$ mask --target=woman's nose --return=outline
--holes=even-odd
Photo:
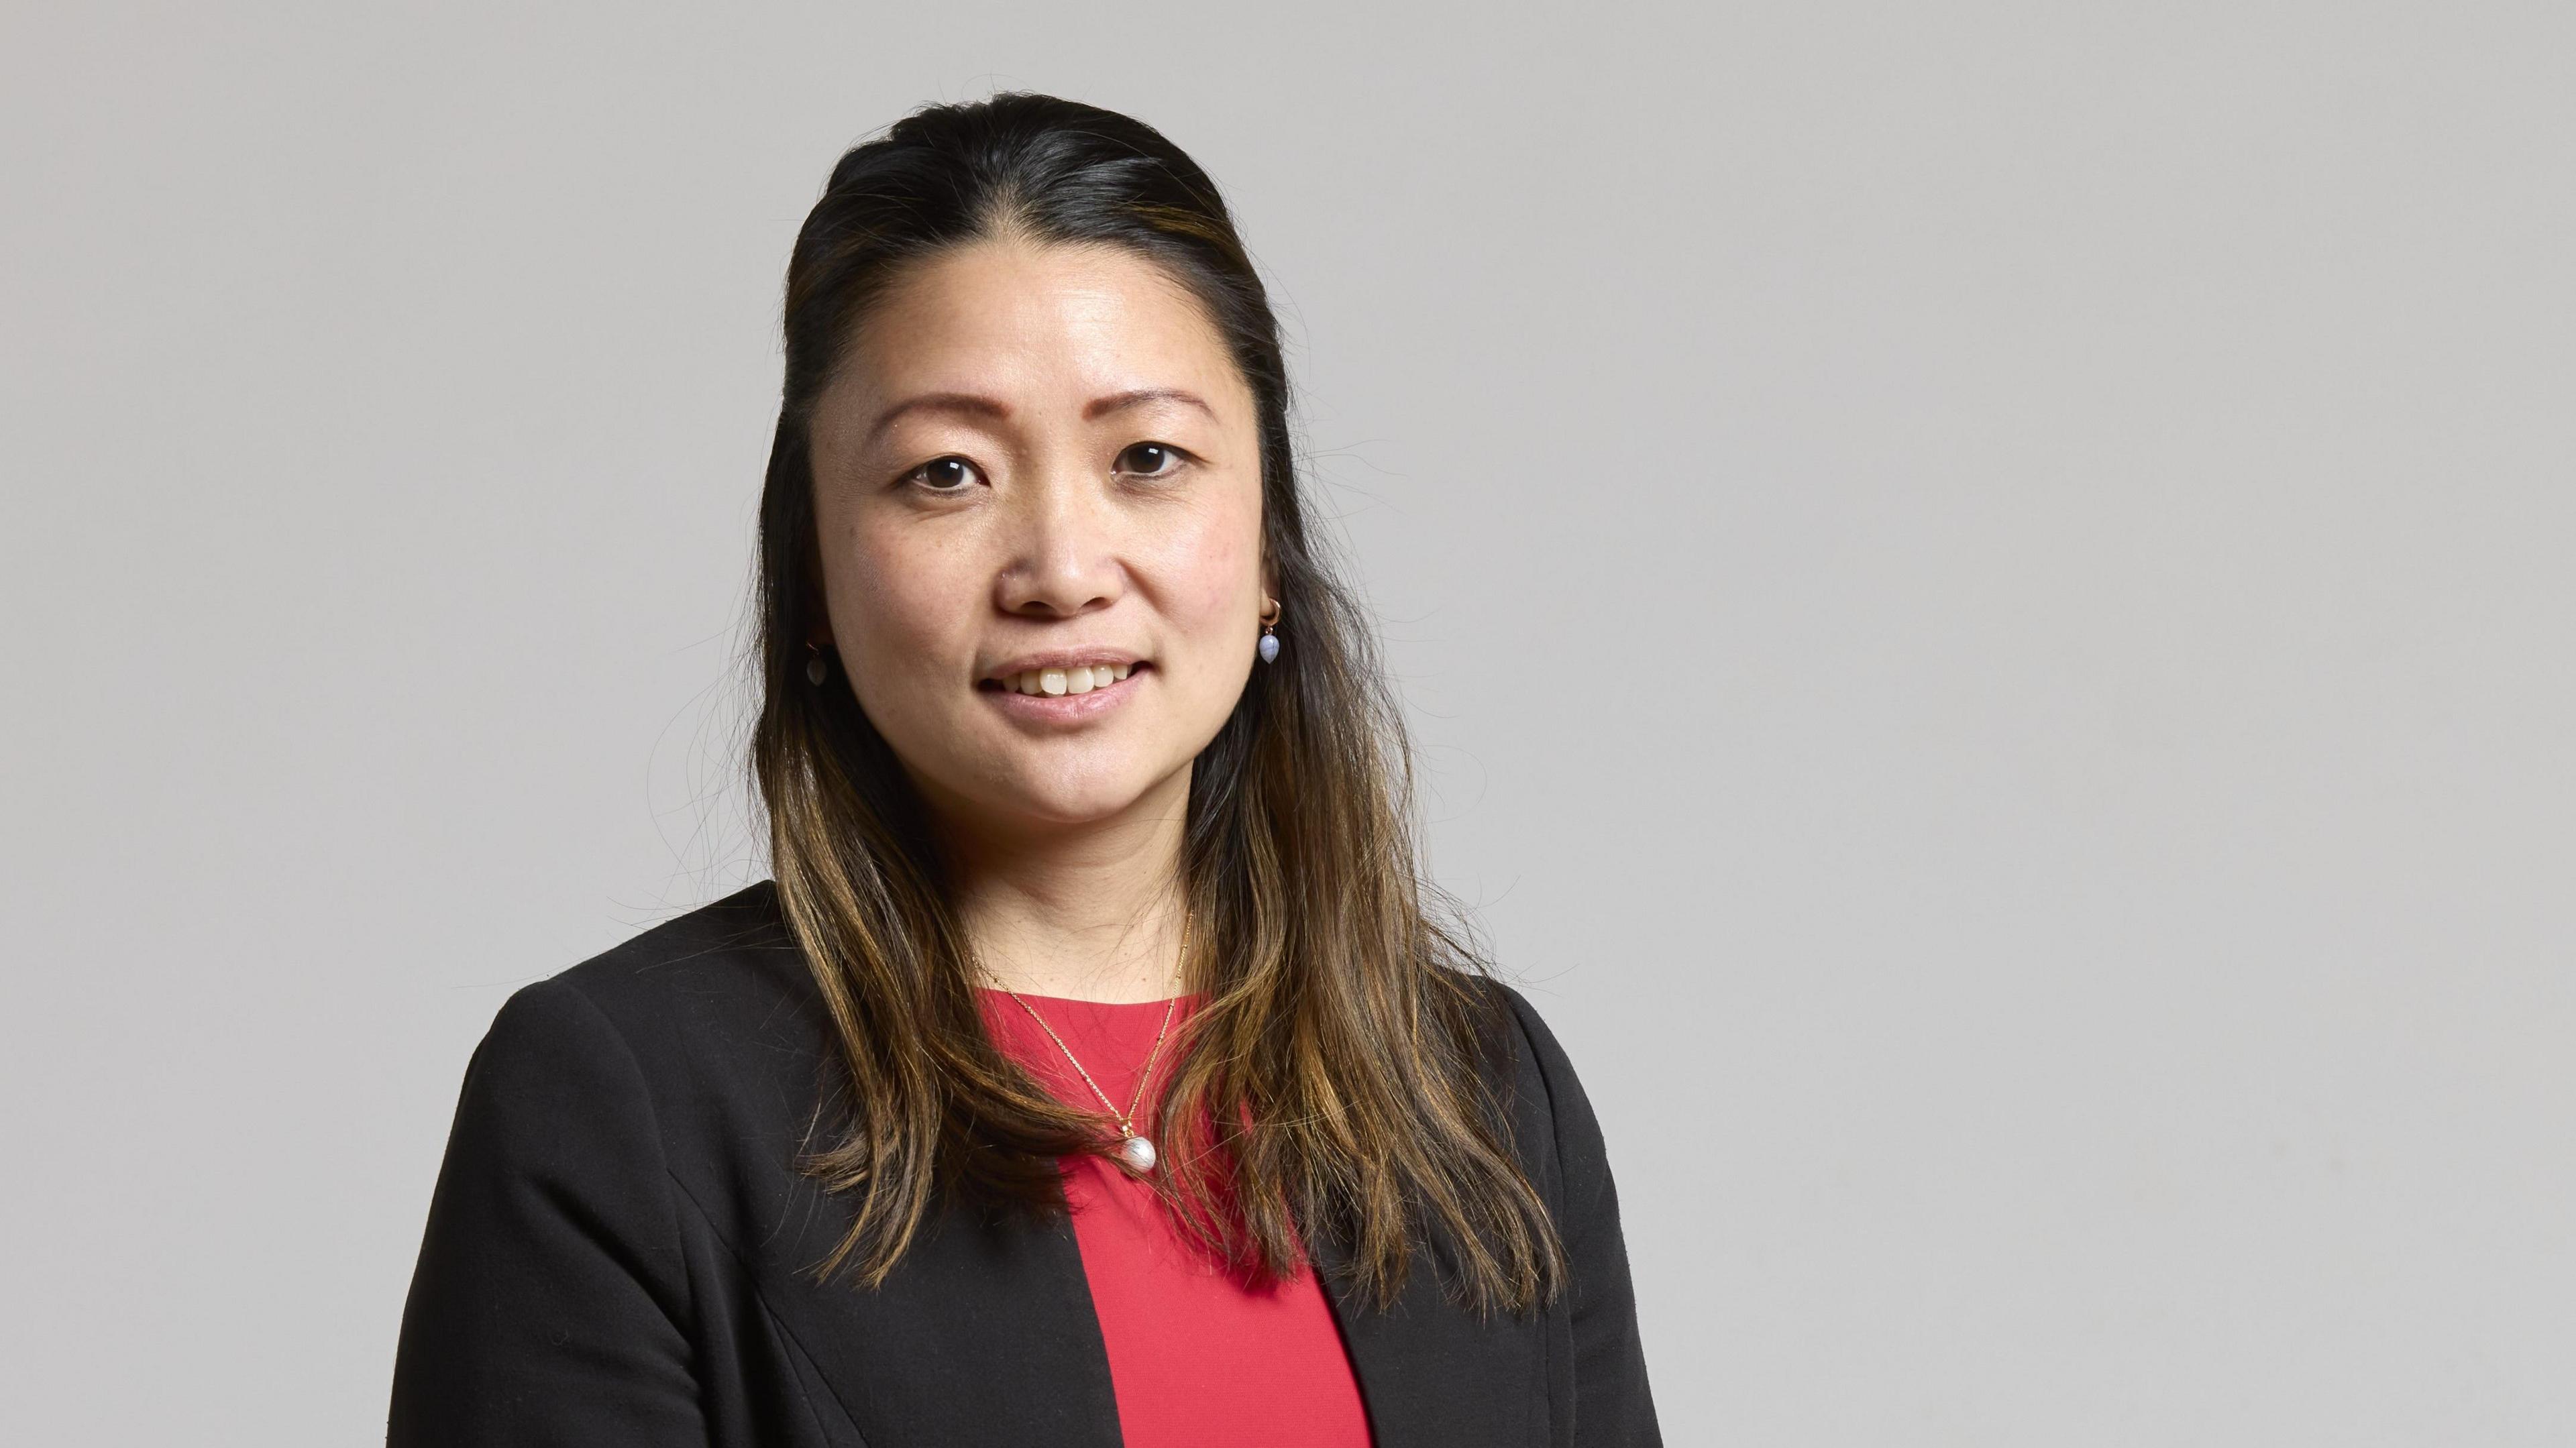
[[[1117,519],[1105,491],[1106,479],[1088,479],[1068,466],[1026,476],[1009,514],[1010,545],[997,584],[999,606],[1008,613],[1035,616],[1071,617],[1113,603],[1122,589],[1122,573],[1115,541]]]

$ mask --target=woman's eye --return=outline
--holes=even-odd
[[[937,459],[919,466],[906,476],[906,481],[917,484],[930,491],[943,492],[961,491],[980,479],[980,472],[974,464],[963,458],[951,456]]]
[[[1152,442],[1140,442],[1125,449],[1119,456],[1115,470],[1121,473],[1149,477],[1167,476],[1181,465],[1183,455],[1174,447]]]

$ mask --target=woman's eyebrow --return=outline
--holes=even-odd
[[[995,399],[964,393],[930,393],[909,398],[894,404],[878,415],[866,433],[866,443],[873,444],[893,422],[910,413],[920,411],[937,411],[961,413],[1005,422],[1010,414],[1008,407]]]
[[[1146,388],[1126,391],[1099,398],[1086,405],[1083,415],[1086,421],[1096,420],[1109,414],[1152,401],[1175,401],[1195,407],[1215,421],[1216,415],[1208,403],[1195,394],[1179,388]]]
[[[878,415],[865,434],[865,443],[872,446],[894,422],[909,413],[927,411],[958,413],[998,421],[1008,421],[1011,410],[998,400],[973,394],[940,392],[919,395],[893,404]],[[1084,420],[1089,421],[1150,402],[1171,401],[1190,405],[1216,421],[1214,409],[1196,394],[1180,388],[1136,388],[1095,399],[1084,407]]]

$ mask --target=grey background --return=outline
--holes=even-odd
[[[1126,109],[1168,130],[1223,182],[1291,320],[1313,460],[1420,727],[1436,864],[1564,1035],[1608,1127],[1667,1434],[1675,1444],[2551,1444],[2576,1436],[2576,1093],[2570,1079],[2576,470],[2576,33],[2565,5],[1807,5],[1548,10],[1520,6],[8,7],[0,38],[5,843],[0,1437],[19,1442],[345,1444],[378,1436],[397,1316],[465,1057],[505,993],[760,874],[733,769],[742,705],[731,671],[777,375],[773,309],[788,240],[839,149],[920,102],[1026,86]]]

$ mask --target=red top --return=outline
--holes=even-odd
[[[1312,1270],[1272,1287],[1251,1286],[1188,1241],[1148,1187],[1109,1162],[1087,1155],[1065,1159],[1065,1194],[1104,1342],[1126,1448],[1366,1448],[1371,1442],[1363,1402],[1330,1309]],[[1112,1004],[1021,994],[1122,1111],[1131,1100],[1169,1002]],[[1101,1103],[1040,1024],[1007,993],[989,989],[978,992],[994,1042],[1062,1102],[1100,1113]],[[1196,997],[1182,997],[1154,1072],[1159,1087]],[[1136,1125],[1159,1149],[1149,1093]]]

